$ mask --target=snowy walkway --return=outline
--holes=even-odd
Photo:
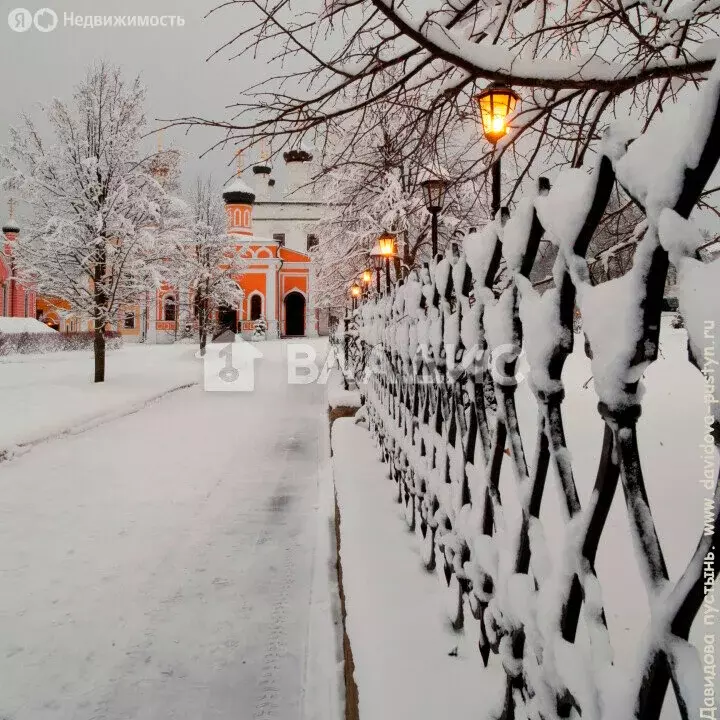
[[[302,705],[316,524],[315,520],[325,407],[323,386],[287,386],[281,343],[268,343],[254,393],[206,393],[198,386],[173,393],[135,413],[79,434],[52,441],[0,466],[0,718],[16,720],[213,719],[300,718]]]

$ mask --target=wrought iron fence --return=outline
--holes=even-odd
[[[651,129],[638,139],[617,130],[608,131],[593,171],[571,170],[552,186],[543,178],[535,196],[521,201],[511,216],[504,213],[480,232],[466,236],[463,249],[453,245],[450,255],[412,274],[389,295],[366,301],[345,321],[344,352],[365,393],[367,414],[411,529],[418,531],[427,570],[440,570],[456,596],[451,620],[457,629],[468,623],[467,609],[480,624],[479,649],[486,666],[494,653],[500,658],[507,679],[501,718],[528,717],[609,717],[598,671],[591,693],[581,700],[562,678],[550,638],[552,622],[536,615],[540,596],[551,599],[558,638],[573,647],[581,622],[587,630],[588,648],[596,671],[609,663],[610,638],[594,563],[613,498],[620,483],[635,544],[635,555],[651,606],[662,596],[662,609],[653,622],[657,632],[647,647],[628,717],[659,719],[668,686],[672,686],[682,718],[697,717],[698,709],[687,688],[686,677],[695,671],[687,637],[717,565],[710,561],[719,523],[718,483],[714,476],[714,511],[710,531],[699,522],[697,547],[680,579],[671,584],[647,494],[638,447],[637,422],[641,412],[640,377],[658,353],[663,295],[670,257],[676,266],[700,261],[690,243],[677,242],[677,236],[689,231],[688,218],[717,163],[720,152],[720,72],[717,66],[699,96],[695,125],[657,172],[648,173],[649,147],[658,142]],[[582,508],[565,436],[563,367],[575,343],[576,308],[581,307],[587,354],[591,357],[604,433],[592,500]],[[647,221],[631,269],[623,278],[595,286],[584,257],[617,180],[643,212]],[[549,579],[534,565],[545,553],[540,509],[551,466],[559,483],[569,523],[576,529],[565,537],[566,572]],[[521,349],[528,355],[530,383],[538,405],[539,428],[531,461],[521,438],[513,378]],[[550,233],[559,247],[552,288],[541,294],[528,281],[542,236]],[[522,518],[514,538],[503,516],[504,497],[512,488],[500,487],[501,469],[510,462]],[[701,371],[704,367],[692,309],[681,304],[690,335],[689,358]],[[615,313],[612,337],[604,330],[603,313]],[[716,448],[720,435],[717,415],[710,426]],[[510,562],[500,556],[512,548]]]

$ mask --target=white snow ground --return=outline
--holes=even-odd
[[[86,351],[67,351],[43,354],[13,355],[0,358],[0,395],[3,409],[0,415],[0,455],[21,452],[25,446],[68,432],[74,432],[142,407],[146,403],[167,393],[200,381],[203,369],[195,357],[196,347],[178,344],[165,346],[131,345],[106,353],[106,382],[98,385],[93,382],[93,353]]]
[[[324,386],[287,385],[282,343],[267,343],[257,371],[255,393],[205,393],[198,385],[171,394],[133,413],[37,446],[13,459],[0,463],[0,717],[15,720],[298,719],[309,701],[304,695],[305,678],[313,672],[306,649],[334,661],[333,649],[308,636],[318,583],[312,581],[318,535],[317,510],[326,428]],[[40,405],[42,396],[57,428],[73,425],[85,413],[118,408],[119,398],[138,402],[137,384],[152,394],[177,382],[198,379],[199,362],[190,362],[189,347],[139,349],[111,355],[107,389],[84,388],[78,407],[68,406],[90,370],[77,359],[49,356],[21,368],[0,364],[4,395],[9,385],[5,370],[26,379],[25,394]],[[29,376],[34,372],[48,384],[38,388]],[[23,389],[10,396],[17,413]],[[328,598],[318,598],[327,618]],[[107,392],[108,404],[96,399]]]
[[[502,691],[504,678],[496,663],[489,671],[484,669],[477,645],[476,623],[469,623],[468,633],[458,634],[444,621],[445,597],[436,575],[427,573],[422,567],[417,538],[407,530],[400,508],[391,498],[393,484],[386,478],[386,466],[380,460],[372,438],[365,428],[355,424],[353,418],[340,418],[333,424],[332,439],[334,470],[341,529],[340,555],[347,615],[346,624],[355,666],[354,676],[358,689],[360,718],[372,720],[434,720],[445,717],[460,720],[484,719],[493,685]],[[457,656],[448,654],[456,648]]]

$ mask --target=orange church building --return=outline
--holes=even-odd
[[[267,337],[293,337],[318,334],[314,315],[310,308],[311,274],[311,257],[305,252],[285,247],[279,238],[266,238],[253,233],[253,213],[256,196],[254,191],[239,177],[222,192],[228,221],[228,233],[231,238],[237,238],[237,250],[243,254],[248,266],[236,279],[245,294],[241,308],[223,308],[219,310],[221,323],[248,335],[252,332],[255,321],[261,317],[266,320],[268,328]]]
[[[266,338],[314,336],[318,335],[319,315],[311,306],[312,276],[311,256],[306,251],[318,241],[312,231],[323,205],[301,192],[312,156],[309,152],[296,150],[285,153],[285,172],[289,181],[284,189],[277,188],[269,166],[262,162],[253,168],[257,192],[238,175],[222,193],[227,219],[228,249],[240,253],[245,262],[242,272],[233,278],[245,295],[239,306],[214,308],[213,312],[218,330],[230,330],[249,339],[259,318],[264,318],[267,327]],[[189,288],[175,288],[164,284],[159,288],[149,288],[137,302],[120,308],[117,320],[109,329],[116,330],[129,342],[170,343],[182,338],[197,337],[198,326],[194,311],[194,291]],[[62,332],[92,329],[92,322],[77,315],[63,299],[38,297],[38,318]],[[258,233],[253,224],[259,204],[261,208]]]

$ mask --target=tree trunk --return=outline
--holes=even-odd
[[[98,242],[95,253],[94,280],[93,286],[94,314],[94,350],[95,372],[94,382],[105,382],[105,359],[106,351],[105,330],[106,320],[108,316],[107,295],[104,287],[107,256],[105,245],[105,239],[101,238]]]
[[[105,328],[101,320],[96,318],[94,328],[94,357],[95,369],[94,382],[104,382],[105,378],[105,363],[106,351]]]
[[[201,307],[199,315],[199,332],[200,348],[200,352],[201,358],[205,356],[207,341],[207,321],[205,309]]]
[[[209,308],[209,280],[205,280],[205,284],[204,293],[199,304],[200,304],[199,321],[200,343],[200,355],[204,358],[206,351],[208,326]]]

